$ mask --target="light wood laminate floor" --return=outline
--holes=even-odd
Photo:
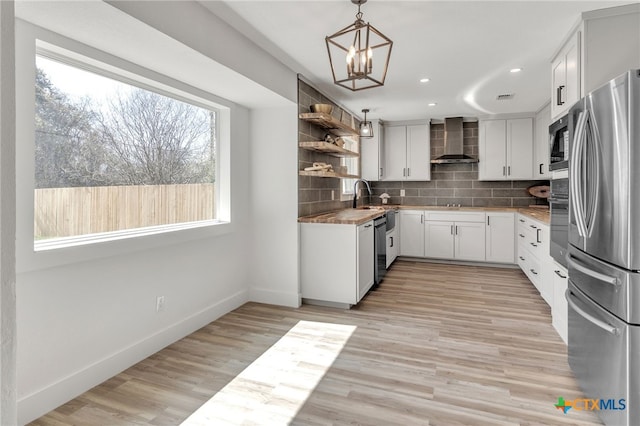
[[[302,425],[354,424],[365,425],[476,425],[601,424],[592,412],[570,410],[566,415],[554,407],[560,395],[566,400],[583,397],[567,363],[566,347],[551,325],[550,310],[521,270],[402,261],[395,262],[381,286],[350,311],[306,305],[299,309],[249,303],[228,314],[39,419],[32,425],[123,425],[136,424],[175,425],[183,422],[209,400],[217,421],[191,418],[189,424],[222,424],[221,418],[232,424],[270,424],[287,423]],[[314,340],[313,345],[296,345],[282,336],[292,339]],[[298,328],[301,324],[321,327],[317,330]],[[225,400],[233,409],[225,411]]]

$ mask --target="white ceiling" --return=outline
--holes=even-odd
[[[15,6],[16,17],[130,62],[231,101],[250,108],[258,108],[287,106],[291,103],[270,90],[211,59],[132,17],[105,2],[97,0],[56,1],[17,0]],[[150,50],[149,46],[163,47]],[[221,78],[212,79],[211,74]]]
[[[324,37],[354,22],[357,7],[348,0],[248,1],[212,1],[202,0],[202,4],[231,24],[294,70],[301,73],[331,98],[357,114],[365,107],[371,110],[369,117],[391,121],[510,113],[535,112],[550,99],[550,60],[579,17],[580,12],[630,3],[634,1],[392,1],[371,0],[362,6],[363,18],[394,41],[394,45],[385,86],[354,92],[335,86],[332,81]],[[511,101],[496,101],[496,95],[514,92],[515,96]],[[515,67],[523,68],[522,72],[513,75],[509,70]],[[429,83],[418,83],[423,76],[432,79]],[[428,107],[429,102],[438,103],[435,107]]]

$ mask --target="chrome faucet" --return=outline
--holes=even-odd
[[[357,208],[357,199],[358,195],[357,188],[359,182],[361,182],[365,183],[369,193],[369,205],[371,202],[371,197],[372,193],[371,188],[367,180],[361,179],[357,179],[354,184],[354,190],[353,209]]]

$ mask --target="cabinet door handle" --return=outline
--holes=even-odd
[[[539,174],[542,175],[544,173],[542,169],[543,167],[543,163],[540,163],[539,166]]]
[[[455,235],[458,235],[458,226],[455,226]]]
[[[506,168],[507,167],[503,166],[503,176],[506,176]]]
[[[523,261],[526,259],[522,256],[519,256],[519,259]]]
[[[533,243],[530,243],[530,245],[534,246],[532,247],[537,247],[537,244]]]
[[[541,239],[540,238],[541,229],[537,229],[536,232],[536,242],[538,243],[542,243]]]
[[[410,168],[407,168],[407,175],[409,178],[410,174]]]
[[[425,223],[424,222],[424,214],[421,214],[421,224]]]
[[[526,236],[523,234],[519,233],[519,235],[518,233],[519,237],[523,238]]]
[[[406,177],[406,168],[403,168],[403,177]]]
[[[559,270],[554,270],[554,274],[555,272],[560,278],[565,279],[568,277],[566,276],[561,274]]]
[[[372,226],[372,224],[367,224],[369,225],[365,225],[364,228],[368,228]]]
[[[556,95],[557,99],[557,105],[560,106],[564,104],[564,100],[563,102],[562,97],[563,89],[566,87],[563,85],[559,85],[561,86],[558,86]]]
[[[530,225],[531,228],[536,229],[538,228],[534,225]]]
[[[451,235],[454,235],[454,225],[451,225]]]
[[[393,236],[391,236],[390,239],[390,247],[393,247],[394,245]]]
[[[530,270],[534,275],[538,275],[538,274],[534,269],[530,269]]]
[[[490,218],[491,217],[487,216],[487,225],[490,226]]]
[[[526,221],[523,219],[519,219],[519,222],[523,223]]]
[[[510,166],[508,166],[507,169],[507,174],[509,177],[511,173],[510,172]]]
[[[380,168],[380,177],[383,177],[383,168]]]

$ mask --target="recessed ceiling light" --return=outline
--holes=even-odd
[[[509,71],[512,73],[517,73],[522,71],[522,68],[514,68]]]
[[[428,78],[423,78],[419,80],[421,83],[425,83],[430,81],[430,79]]]
[[[437,103],[429,103],[428,106],[432,107],[437,105]]]

